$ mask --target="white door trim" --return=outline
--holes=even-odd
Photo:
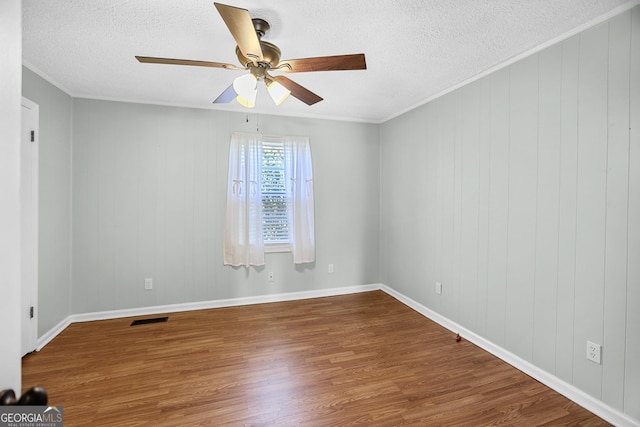
[[[21,312],[22,328],[21,335],[22,339],[21,350],[23,356],[35,350],[37,345],[38,303],[38,263],[39,181],[39,105],[22,96],[21,123],[21,172],[20,176],[21,214]]]

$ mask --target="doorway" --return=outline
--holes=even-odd
[[[21,178],[20,182],[21,212],[21,312],[22,338],[21,351],[23,356],[35,350],[37,343],[37,307],[38,285],[38,196],[39,188],[38,184],[39,144],[39,106],[31,101],[23,97],[22,102],[21,125]]]

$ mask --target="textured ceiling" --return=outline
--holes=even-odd
[[[635,4],[638,0],[339,0],[294,1],[290,0],[221,0],[226,4],[248,9],[252,16],[266,19],[273,28],[263,39],[281,47],[283,59],[357,53],[365,53],[368,69],[364,71],[339,71],[287,74],[291,78],[324,98],[322,102],[309,106],[292,97],[276,108],[264,89],[259,92],[256,109],[248,110],[234,103],[213,106],[212,102],[242,71],[183,66],[138,63],[133,55],[202,60],[237,64],[234,41],[211,0],[23,0],[23,55],[25,64],[75,97],[82,97],[283,115],[333,118],[380,123],[452,87],[516,56]]]

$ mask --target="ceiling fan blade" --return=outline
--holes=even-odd
[[[214,4],[235,40],[240,50],[245,57],[251,59],[256,63],[263,60],[263,56],[258,37],[248,10],[218,3]]]
[[[235,99],[237,96],[232,84],[216,98],[213,102],[214,104],[219,103],[228,103]]]
[[[135,56],[138,61],[142,63],[150,63],[167,64],[180,65],[199,66],[217,68],[231,69],[236,70],[243,70],[245,69],[231,64],[213,62],[196,60],[190,60],[152,57]]]
[[[321,71],[344,70],[362,70],[366,69],[365,54],[352,54],[350,55],[343,55],[319,57],[284,60],[279,63],[277,67],[287,72],[306,72]]]
[[[324,99],[314,93],[295,82],[284,76],[274,76],[273,79],[275,80],[291,92],[291,95],[300,100],[308,105],[312,105]]]

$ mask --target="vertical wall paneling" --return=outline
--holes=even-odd
[[[555,372],[556,318],[556,297],[558,265],[558,217],[560,166],[561,59],[562,51],[561,46],[557,45],[543,51],[539,55],[538,151],[536,233],[535,254],[533,344],[533,362],[549,372]]]
[[[434,290],[434,284],[437,280],[436,276],[437,264],[437,227],[436,223],[437,219],[438,200],[436,187],[438,178],[437,164],[437,160],[439,156],[435,134],[434,119],[434,110],[431,106],[427,106],[425,113],[427,126],[425,138],[421,143],[425,148],[425,157],[424,162],[426,166],[425,171],[426,175],[425,198],[427,202],[427,212],[426,218],[422,218],[426,221],[426,234],[424,242],[426,249],[427,259],[426,261],[427,271],[423,273],[419,271],[418,275],[424,275],[424,279],[421,287],[427,301],[433,304],[436,298]]]
[[[612,19],[609,28],[608,99],[608,131],[606,199],[606,210],[604,314],[603,358],[602,381],[602,401],[622,411],[623,405],[623,389],[618,386],[624,381],[626,300],[627,276],[627,222],[629,179],[628,170],[629,152],[629,57],[631,24],[630,11]]]
[[[200,125],[194,139],[193,175],[194,207],[193,213],[194,223],[193,256],[193,285],[196,295],[206,295],[208,286],[208,265],[213,259],[208,256],[208,248],[215,244],[209,239],[208,226],[211,218],[215,218],[210,211],[208,204],[209,198],[208,191],[213,182],[208,174],[209,164],[209,149],[215,145],[213,135],[214,131],[210,118],[202,115],[199,121]]]
[[[437,119],[439,124],[437,128],[438,148],[440,155],[437,166],[438,170],[440,207],[439,211],[440,225],[438,232],[439,236],[439,251],[441,270],[441,275],[438,279],[442,284],[442,294],[440,298],[442,302],[442,314],[452,317],[454,310],[453,286],[455,265],[454,260],[454,249],[455,245],[454,234],[454,215],[455,197],[454,186],[455,180],[454,157],[455,147],[453,143],[455,139],[455,126],[456,122],[454,96],[438,99],[434,105],[438,112]]]
[[[425,198],[426,187],[425,176],[429,161],[425,156],[426,149],[424,140],[426,132],[425,109],[413,112],[409,117],[416,118],[421,123],[420,127],[415,133],[404,135],[402,124],[389,130],[397,142],[396,146],[383,153],[384,158],[395,159],[405,165],[401,170],[394,171],[391,178],[384,184],[394,187],[393,201],[384,207],[390,229],[386,237],[392,248],[402,240],[403,251],[390,251],[385,255],[388,262],[396,266],[398,261],[407,266],[397,272],[402,276],[397,286],[410,298],[418,299],[424,296],[425,290],[425,282],[424,277],[426,266],[425,223],[429,221],[427,202]],[[346,172],[350,168],[348,162],[341,161],[342,165],[338,164],[334,161],[334,171],[340,165]],[[342,184],[337,179],[334,185]],[[343,230],[345,235],[350,230]],[[339,215],[344,217],[344,212]]]
[[[214,119],[210,119],[210,126],[212,133],[209,137],[209,146],[207,152],[207,181],[209,185],[206,192],[207,202],[207,211],[210,215],[206,232],[206,236],[215,236],[218,229],[224,222],[224,211],[226,203],[222,205],[219,200],[226,200],[226,184],[228,155],[226,145],[219,141],[222,137],[216,132],[224,118],[218,116]],[[206,250],[206,254],[208,261],[206,275],[209,284],[207,288],[207,299],[211,299],[217,293],[222,294],[217,260],[223,259],[222,246],[214,237],[208,237],[208,242]],[[224,172],[219,177],[220,169]],[[225,152],[224,156],[221,152]]]
[[[83,207],[79,200],[84,197],[87,191],[88,166],[86,162],[86,147],[83,151],[82,146],[77,147],[73,142],[72,150],[74,160],[81,162],[77,165],[72,163],[72,179],[73,189],[72,194],[75,195],[71,198],[72,206],[72,213],[84,211]],[[77,232],[77,230],[82,228],[86,229],[86,225],[87,219],[76,217],[72,223],[72,234]],[[74,264],[85,261],[86,251],[78,253],[71,244],[72,253],[71,258]],[[83,120],[82,110],[75,115],[72,133],[75,131],[79,133],[81,129],[77,122]],[[75,268],[72,273],[73,279],[86,280],[84,273]],[[73,292],[73,287],[70,296],[70,311],[74,312],[76,305],[76,297]],[[83,234],[83,241],[76,236],[73,240],[73,244],[86,243],[86,238]],[[78,178],[78,184],[73,182]],[[75,139],[80,137],[76,134]]]
[[[586,340],[602,344],[603,337],[603,307],[604,289],[605,205],[607,154],[607,108],[608,24],[604,23],[581,34],[579,67],[580,67],[578,103],[578,163],[576,240],[575,331],[574,354],[574,384],[597,398],[601,397],[601,366],[586,359]]]
[[[158,185],[161,173],[160,167],[162,143],[162,131],[158,127],[143,130],[147,135],[138,139],[140,159],[138,159],[140,166],[139,182],[138,221],[138,241],[142,243],[138,248],[138,275],[136,279],[138,297],[144,304],[153,305],[158,305],[158,292],[145,291],[143,286],[145,278],[150,278],[154,280],[154,287],[158,291],[163,287],[161,278],[157,273],[160,267],[158,261],[159,257],[158,234],[160,227],[160,207],[159,203],[160,193]]]
[[[640,363],[640,309],[640,261],[640,215],[640,78],[640,13],[640,7],[636,7],[632,11],[630,81],[630,129],[629,166],[628,236],[628,255],[627,262],[628,270],[626,300],[626,328],[625,332],[626,342],[625,348],[626,352],[624,374],[624,409],[626,413],[640,420]]]
[[[173,224],[170,214],[169,204],[171,189],[169,175],[171,169],[169,163],[171,160],[168,150],[169,150],[168,141],[170,137],[166,132],[164,126],[159,126],[160,133],[157,137],[157,152],[159,173],[157,183],[158,192],[157,199],[157,227],[155,231],[155,239],[157,258],[157,262],[156,269],[152,277],[154,280],[154,293],[158,302],[167,300],[167,291],[172,281],[170,276],[172,268],[180,259],[177,257],[173,258],[173,254],[169,253],[171,246],[167,243],[170,230],[169,224]],[[164,123],[168,119],[163,112],[159,112]]]
[[[561,123],[559,200],[558,215],[558,272],[556,326],[556,351],[555,372],[558,377],[570,383],[573,381],[575,288],[576,218],[576,204],[578,132],[578,107],[579,53],[580,37],[576,36],[562,43],[561,109],[560,114]]]
[[[511,66],[510,93],[509,103],[510,107],[509,137],[510,143],[509,172],[509,225],[507,267],[506,312],[506,348],[526,360],[532,361],[533,331],[533,312],[535,261],[537,170],[538,63],[538,55],[533,55]]]
[[[507,279],[507,253],[509,214],[508,208],[509,192],[509,94],[510,68],[500,70],[488,77],[490,88],[490,130],[489,187],[489,207],[488,254],[487,273],[488,277],[487,288],[487,307],[486,334],[491,341],[504,347],[505,332],[506,295]]]
[[[99,172],[99,153],[94,148],[93,139],[98,140],[103,132],[109,132],[111,128],[108,123],[109,115],[105,115],[103,110],[97,111],[98,115],[104,115],[104,123],[93,119],[82,106],[87,102],[77,98],[74,102],[73,137],[73,175],[72,180],[73,192],[73,241],[72,248],[73,270],[71,304],[71,312],[78,313],[96,311],[101,311],[99,289],[103,275],[100,271],[106,261],[100,260],[97,241],[99,242],[98,214],[100,207],[97,189],[100,185]]]
[[[255,131],[255,120],[249,130],[244,115],[206,110],[82,99],[75,99],[73,105],[73,220],[72,313],[79,313],[254,296],[375,283],[378,279],[379,203],[379,152],[378,125],[271,116],[264,126],[268,134],[305,134],[310,137],[314,159],[315,188],[318,198],[316,209],[316,236],[323,238],[317,248],[318,259],[324,259],[321,265],[298,268],[292,264],[290,254],[267,254],[265,269],[236,269],[222,265],[222,241],[229,137],[234,130]],[[392,151],[390,158],[397,162],[410,158],[416,165],[394,185],[407,184],[402,188],[416,190],[422,198],[427,192],[413,184],[425,175],[412,175],[425,161],[424,148],[418,157]],[[409,220],[402,222],[398,235],[408,239],[411,227],[426,211],[413,211],[406,204],[394,206],[390,216],[410,212]],[[421,257],[423,234],[412,249],[416,259]],[[266,271],[276,271],[276,283],[267,283]],[[153,291],[144,291],[144,280],[153,278]],[[413,262],[414,271],[423,274],[423,264]],[[390,262],[397,263],[403,258],[395,250]],[[354,205],[346,214],[334,206]],[[328,262],[335,264],[335,274],[327,274]],[[407,275],[406,284],[416,277],[413,273]],[[425,145],[416,139],[411,143]]]
[[[401,196],[406,189],[399,188],[403,179],[409,179],[403,175],[408,168],[404,167],[398,174],[391,173],[391,171],[381,171],[384,175],[390,178],[381,182],[381,186],[388,188],[387,192],[389,197],[385,205],[381,205],[381,215],[383,222],[381,227],[383,230],[382,234],[384,242],[382,246],[390,248],[396,247],[400,238],[400,224],[393,220],[396,216],[396,207],[402,203]],[[404,140],[395,147],[381,147],[381,157],[387,159],[388,164],[395,164],[398,162],[405,164],[403,158],[404,144],[408,143],[408,140]],[[397,276],[397,263],[395,259],[395,254],[390,250],[386,250],[382,255],[382,261],[387,268],[385,273],[389,275]],[[397,128],[395,127],[390,127],[386,129],[386,136],[391,139],[395,140],[399,138]],[[322,194],[322,193],[316,195],[321,198]],[[320,203],[320,199],[315,202]],[[322,243],[319,239],[318,244]]]
[[[90,154],[94,160],[93,165],[97,181],[97,190],[88,197],[96,203],[95,215],[97,239],[91,243],[96,253],[97,269],[96,287],[93,291],[99,301],[103,304],[112,305],[115,301],[116,293],[123,294],[116,291],[123,270],[118,264],[121,247],[116,248],[117,234],[121,237],[126,235],[117,224],[123,222],[123,203],[116,199],[122,193],[115,190],[122,177],[122,169],[113,172],[113,167],[119,168],[120,166],[117,160],[118,146],[123,143],[116,137],[112,144],[106,136],[118,131],[118,127],[114,125],[115,115],[105,112],[105,121],[101,123],[92,123],[91,126],[100,126],[101,128],[88,137],[93,139],[96,143],[90,145]],[[128,308],[136,301],[132,298],[128,298]],[[130,154],[134,156],[133,149]]]
[[[453,318],[455,311],[455,282],[457,265],[455,261],[455,253],[457,247],[455,231],[456,227],[455,216],[456,200],[455,195],[455,176],[456,104],[454,95],[438,100],[439,109],[442,113],[439,118],[442,122],[439,126],[440,143],[439,151],[441,155],[438,164],[438,170],[442,177],[442,204],[440,213],[442,220],[440,249],[442,256],[442,277],[443,291],[441,296],[443,305],[442,314]]]
[[[491,139],[491,82],[489,78],[480,80],[479,145],[479,164],[478,231],[478,248],[477,297],[476,308],[477,312],[476,329],[480,335],[486,335],[488,295],[488,263],[489,219],[490,215],[489,206],[490,177]]]
[[[463,262],[462,255],[462,238],[462,186],[463,172],[462,168],[463,160],[463,131],[462,120],[463,116],[461,104],[462,102],[462,95],[461,90],[457,90],[453,94],[455,116],[454,151],[453,167],[454,173],[454,184],[453,191],[454,199],[453,222],[453,263],[454,267],[453,278],[451,285],[451,293],[453,309],[451,316],[458,321],[460,318],[461,307],[460,298]]]
[[[414,235],[414,240],[408,247],[408,252],[396,255],[405,258],[409,267],[405,272],[403,281],[408,296],[415,299],[424,299],[427,293],[426,282],[428,275],[427,270],[431,263],[427,238],[431,211],[429,192],[430,184],[429,180],[430,168],[429,148],[426,139],[430,132],[429,125],[428,109],[423,109],[412,113],[421,120],[422,126],[420,132],[405,141],[401,150],[402,155],[406,160],[407,169],[401,176],[404,182],[408,184],[402,191],[411,194],[416,200],[420,200],[420,204],[404,207],[403,211],[398,209],[395,216],[403,218],[398,231],[401,236]]]
[[[460,309],[459,320],[462,325],[475,331],[477,323],[478,266],[479,170],[480,89],[479,81],[460,89],[460,106],[462,114],[460,148],[460,242],[460,292],[459,297]]]
[[[193,192],[189,188],[192,184],[192,172],[193,140],[191,136],[193,129],[193,124],[184,117],[186,112],[181,111],[176,114],[164,117],[165,123],[162,142],[164,147],[163,173],[160,186],[163,190],[162,204],[161,208],[164,212],[165,225],[160,243],[162,250],[161,261],[163,265],[162,277],[158,286],[158,296],[163,300],[185,301],[190,298],[193,291],[191,280],[192,276],[187,267],[190,262],[192,234],[191,230],[193,226],[192,205]]]
[[[184,262],[184,274],[181,279],[188,285],[190,292],[184,292],[182,296],[186,301],[191,300],[197,300],[199,297],[199,287],[196,278],[196,248],[195,246],[196,236],[202,231],[197,228],[196,217],[196,210],[203,207],[200,205],[196,205],[196,201],[200,198],[202,193],[196,193],[196,190],[201,190],[203,182],[201,180],[202,176],[198,174],[199,168],[199,163],[206,158],[198,153],[196,148],[202,142],[202,138],[206,138],[205,134],[200,135],[198,131],[202,126],[189,128],[189,123],[184,123],[180,128],[188,130],[180,142],[184,145],[183,151],[185,155],[184,160],[184,174],[183,191],[185,199],[185,222],[183,234],[185,239],[184,246],[185,255]],[[194,112],[194,118],[197,123],[197,112]]]
[[[113,246],[110,253],[104,253],[105,257],[112,255],[115,260],[115,264],[111,271],[115,272],[115,279],[107,289],[113,289],[113,301],[126,301],[126,307],[140,307],[137,294],[142,284],[138,283],[138,258],[140,242],[134,240],[138,233],[138,220],[137,209],[140,178],[139,174],[138,163],[140,155],[140,129],[135,121],[130,118],[126,111],[119,111],[113,115],[114,120],[113,131],[116,137],[110,141],[104,141],[99,147],[100,153],[107,148],[112,154],[104,159],[101,155],[100,161],[105,169],[112,175],[103,178],[104,187],[98,191],[110,194],[112,199],[106,199],[105,214],[99,217],[106,222],[109,210],[113,211],[113,217],[110,221],[113,226]],[[127,297],[136,293],[136,298]],[[115,125],[120,122],[120,126]]]
[[[444,225],[445,223],[444,218],[445,174],[442,166],[446,151],[445,150],[446,145],[443,140],[442,131],[438,132],[441,128],[442,124],[442,109],[437,100],[432,103],[433,130],[431,143],[437,146],[438,158],[433,161],[432,166],[436,171],[436,184],[435,188],[436,196],[436,206],[434,211],[435,221],[435,241],[436,247],[435,260],[434,283],[431,283],[427,286],[435,286],[435,282],[442,283],[445,279],[445,272],[446,270],[444,266],[445,258],[444,252],[447,240],[445,236]],[[442,295],[435,295],[432,307],[437,312],[442,313],[443,308]]]
[[[431,155],[437,156],[435,163],[429,158],[429,167],[438,169],[430,182],[419,183],[427,192],[417,206],[437,205],[435,220],[437,247],[434,279],[443,281],[443,296],[418,301],[552,375],[633,418],[640,421],[640,221],[640,18],[640,5],[635,8],[415,109],[428,112],[430,130],[424,130],[425,121],[412,111],[381,125],[384,130],[402,128],[401,134],[426,133]],[[403,202],[398,193],[396,176],[406,165],[382,157],[382,206]],[[395,288],[407,267],[397,256],[386,270],[385,284]],[[586,340],[602,344],[601,365],[586,359]],[[411,242],[399,237],[382,251],[390,252]],[[398,142],[383,135],[380,144],[388,150]]]

